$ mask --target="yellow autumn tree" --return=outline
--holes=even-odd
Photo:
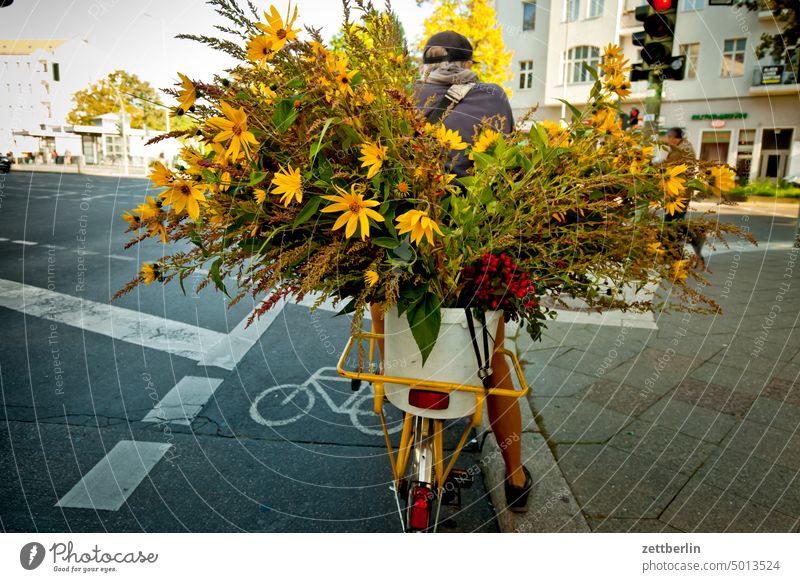
[[[425,21],[425,34],[420,43],[420,49],[424,48],[425,40],[433,34],[446,30],[452,30],[466,36],[473,45],[473,58],[479,63],[476,67],[481,81],[502,85],[512,78],[510,67],[513,53],[505,50],[500,28],[497,24],[495,10],[487,0],[431,0],[435,10]],[[511,95],[510,89],[505,88],[507,95]]]

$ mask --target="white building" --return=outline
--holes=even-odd
[[[686,54],[688,61],[685,80],[664,82],[661,127],[682,127],[701,159],[725,161],[750,179],[779,177],[800,173],[800,85],[790,71],[775,68],[771,57],[757,60],[755,50],[762,33],[775,33],[778,29],[769,11],[750,12],[743,8],[728,6],[710,6],[708,0],[678,0],[678,8],[674,54]],[[604,47],[610,43],[621,45],[631,63],[639,62],[638,48],[632,44],[631,35],[643,27],[634,17],[634,8],[647,3],[643,0],[494,0],[506,47],[513,51],[514,79],[507,84],[513,91],[511,102],[517,120],[531,107],[539,105],[533,119],[557,120],[566,114],[560,98],[580,106],[586,102],[593,79],[583,69],[583,63],[598,65]],[[643,112],[647,81],[634,83],[625,110],[636,107]]]

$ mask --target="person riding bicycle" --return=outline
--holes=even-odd
[[[478,82],[478,75],[471,70],[473,49],[468,39],[453,31],[445,31],[433,35],[428,39],[424,48],[420,79],[417,83],[415,91],[417,106],[432,123],[442,118],[445,127],[457,131],[465,142],[472,144],[475,132],[486,118],[497,131],[508,134],[513,130],[514,124],[512,110],[504,89],[496,84]],[[516,397],[487,396],[487,404],[490,423],[497,442],[506,444],[500,449],[506,466],[505,491],[508,507],[515,512],[525,511],[532,484],[532,477],[521,461],[521,445],[522,425],[520,409]],[[508,364],[501,354],[493,355],[491,363],[491,387],[514,389]],[[459,177],[465,176],[473,163],[468,157],[452,151],[448,164],[450,171]],[[372,304],[371,313],[376,333],[383,334],[383,313],[379,304]],[[495,336],[497,346],[504,343],[504,323],[501,317]],[[383,354],[382,340],[379,349]]]

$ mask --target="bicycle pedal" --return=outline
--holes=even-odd
[[[351,389],[352,391],[356,391],[360,390],[362,381],[359,379],[351,379]]]
[[[457,469],[452,469],[448,477],[447,482],[453,482],[458,489],[468,489],[474,484],[474,477],[465,470]]]

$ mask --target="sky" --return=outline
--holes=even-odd
[[[158,88],[170,86],[178,80],[176,70],[193,78],[210,80],[212,74],[225,68],[232,61],[224,54],[192,41],[173,38],[180,33],[215,35],[214,25],[224,20],[203,0],[15,0],[11,6],[0,9],[0,39],[76,39],[81,48],[75,62],[64,64],[66,68],[81,67],[81,76],[95,81],[116,69],[123,69],[135,74]],[[321,28],[323,37],[329,38],[338,31],[343,18],[341,0],[297,0],[299,25]],[[421,34],[424,19],[430,12],[430,6],[419,8],[414,0],[393,0],[392,5],[412,41]],[[254,6],[266,11],[273,2],[282,14],[286,14],[287,0],[253,0]],[[375,0],[375,6],[383,6],[383,0]]]

